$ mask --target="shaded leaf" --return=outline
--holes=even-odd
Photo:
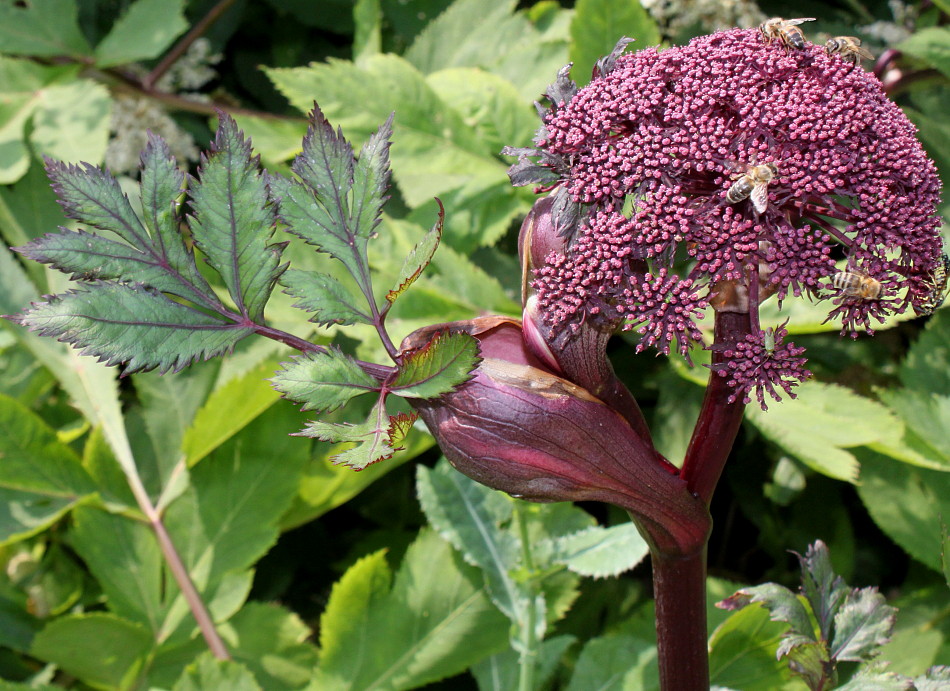
[[[630,635],[614,635],[595,638],[587,642],[581,651],[569,683],[566,687],[567,691],[587,691],[592,688],[601,691],[624,691],[636,689],[643,691],[659,691],[659,683],[656,670],[656,645]]]
[[[240,313],[254,322],[262,322],[264,307],[278,278],[286,267],[278,265],[284,244],[269,243],[277,221],[276,211],[269,198],[265,181],[259,170],[259,159],[251,157],[251,146],[230,116],[222,113],[211,151],[202,161],[196,182],[191,186],[190,195],[194,218],[191,227],[196,245],[204,252],[210,265],[221,275]]]
[[[299,435],[311,437],[334,443],[351,442],[356,445],[342,452],[332,459],[334,463],[345,465],[356,470],[361,470],[372,464],[391,458],[398,449],[394,448],[390,433],[390,417],[386,412],[384,398],[380,397],[364,422],[357,424],[311,421]]]
[[[575,78],[579,85],[586,84],[598,59],[611,53],[621,36],[630,37],[635,40],[634,49],[639,50],[660,43],[660,34],[655,22],[640,3],[624,3],[619,5],[611,0],[579,0],[571,24],[571,38],[570,59],[575,65]]]
[[[476,661],[503,648],[507,642],[507,622],[490,603],[479,585],[481,578],[477,571],[455,558],[450,547],[430,531],[423,531],[407,551],[391,589],[389,585],[390,575],[383,552],[378,552],[357,562],[335,586],[321,621],[321,661],[313,689],[336,688],[332,683],[322,683],[325,679],[346,680],[346,688],[383,688],[396,690],[415,688],[461,672]]]
[[[79,56],[87,54],[89,47],[78,25],[78,12],[75,0],[45,0],[41,2],[19,3],[10,2],[0,3],[0,52],[11,54],[52,57],[60,55]]]
[[[925,28],[914,32],[911,36],[895,46],[896,49],[923,60],[938,70],[946,76],[950,78],[950,35],[950,29],[942,26]]]
[[[109,67],[158,57],[176,38],[187,30],[189,26],[183,14],[184,0],[137,0],[127,8],[123,14],[115,20],[110,31],[95,49],[97,67]]]
[[[317,651],[314,645],[306,640],[313,634],[307,625],[294,613],[276,605],[250,601],[223,628],[223,634],[228,641],[235,660],[246,666],[265,689],[293,689],[302,687],[309,681],[317,662]]]
[[[309,321],[322,325],[336,324],[347,325],[358,323],[373,324],[372,317],[365,313],[356,303],[366,301],[357,298],[336,279],[328,274],[294,269],[289,269],[280,279],[281,284],[286,288],[285,292],[299,300],[293,306],[315,314]]]
[[[793,674],[801,678],[809,688],[817,691],[826,685],[831,667],[824,645],[817,642],[796,640],[794,645],[788,645],[788,638],[779,649],[783,657],[787,657],[788,664]]]
[[[479,691],[506,691],[517,688],[520,668],[520,654],[514,648],[494,655],[474,665],[470,671],[479,684]],[[567,650],[577,639],[571,635],[560,635],[541,641],[535,678],[537,688],[545,688],[557,671],[563,657]]]
[[[834,626],[834,638],[831,644],[831,655],[834,660],[859,661],[866,660],[878,653],[880,646],[888,642],[895,623],[896,609],[886,604],[885,598],[874,588],[862,588],[849,594],[841,608],[835,613]]]
[[[204,691],[208,689],[227,689],[231,691],[260,691],[261,687],[256,681],[253,674],[241,663],[231,660],[217,660],[210,651],[206,651],[184,670],[181,677],[174,686],[172,691]]]
[[[776,652],[787,628],[787,624],[771,621],[769,611],[763,607],[747,607],[733,614],[714,631],[710,638],[710,677],[714,684],[744,691],[774,691],[780,689],[801,689],[800,682],[790,680],[791,675],[785,662],[776,659]]]
[[[282,363],[283,369],[277,372],[271,380],[274,387],[288,398],[303,404],[302,411],[314,410],[328,412],[344,405],[355,396],[379,390],[379,382],[363,370],[353,358],[330,345],[324,352],[308,352],[296,357],[290,362]]]
[[[33,303],[32,307],[13,319],[44,336],[51,336],[81,349],[83,355],[92,355],[108,365],[125,363],[125,373],[154,369],[179,371],[197,359],[204,359],[227,352],[242,338],[253,332],[252,328],[210,316],[193,308],[171,300],[156,290],[139,285],[108,282],[98,282],[87,288],[49,297],[46,302]]]
[[[133,682],[145,663],[147,655],[154,645],[152,637],[144,628],[111,614],[100,613],[70,615],[51,621],[34,639],[31,654],[39,659],[56,664],[64,671],[90,685],[111,688],[124,688]]]
[[[823,541],[817,539],[806,551],[805,557],[799,556],[801,571],[802,590],[811,607],[813,613],[818,622],[822,640],[831,640],[832,624],[840,608],[847,598],[850,590],[844,580],[834,572],[827,547]],[[798,633],[806,633],[803,629]]]
[[[478,342],[474,337],[460,332],[456,333],[440,332],[432,340],[420,348],[405,354],[396,377],[390,387],[393,392],[403,397],[428,399],[435,398],[452,390],[470,379],[480,360],[478,353]]]

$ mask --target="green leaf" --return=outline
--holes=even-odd
[[[96,66],[101,67],[109,67],[158,57],[174,40],[189,28],[183,12],[184,0],[137,0],[115,21],[109,33],[96,47]]]
[[[45,336],[51,336],[81,349],[83,355],[92,355],[109,365],[124,363],[126,373],[158,368],[162,372],[181,370],[195,360],[204,359],[227,352],[242,338],[253,332],[253,328],[216,318],[170,299],[153,289],[139,285],[107,282],[99,282],[87,288],[49,297],[46,302],[34,303],[31,308],[15,318],[17,322]]]
[[[22,3],[7,2],[0,4],[0,52],[40,57],[67,56],[77,57],[87,55],[89,47],[78,25],[78,13],[75,0],[42,0],[38,2]]]
[[[911,466],[873,452],[863,452],[859,454],[862,464],[861,484],[857,488],[863,503],[879,528],[914,558],[939,572],[941,568],[941,519],[950,516],[950,473],[938,472]]]
[[[573,78],[581,87],[589,81],[591,72],[598,59],[612,51],[620,38],[624,36],[635,39],[634,51],[660,44],[660,34],[655,22],[640,3],[618,3],[613,0],[579,0],[576,5],[575,12],[571,25],[571,37],[570,60],[574,63]]]
[[[259,170],[259,159],[251,157],[251,146],[230,116],[221,113],[217,131],[210,153],[200,167],[197,180],[190,189],[194,218],[191,227],[196,245],[204,252],[210,265],[221,275],[240,313],[254,322],[262,322],[265,305],[278,278],[286,267],[278,266],[284,244],[268,244],[278,220],[275,210],[269,198],[265,181]]]
[[[72,162],[87,161],[98,163],[103,160],[108,140],[112,103],[109,92],[103,85],[93,81],[82,79],[67,84],[50,86],[37,93],[36,111],[33,118],[33,129],[30,135],[30,140],[36,153]]]
[[[144,626],[155,635],[160,631],[164,614],[162,598],[164,587],[162,570],[163,560],[154,533],[143,523],[109,513],[99,508],[81,507],[74,511],[74,523],[70,535],[70,544],[82,558],[102,588],[111,611],[124,619]]]
[[[355,446],[341,452],[332,459],[334,463],[341,464],[357,470],[362,470],[372,464],[391,458],[398,449],[394,447],[392,421],[386,411],[384,398],[380,397],[363,423],[356,424],[344,423],[331,423],[320,421],[310,421],[300,435],[335,443],[350,442]]]
[[[832,658],[839,661],[860,661],[869,659],[878,653],[880,647],[889,641],[894,627],[897,609],[886,604],[885,598],[874,588],[863,588],[851,592],[835,615],[834,626],[835,633],[830,649]]]
[[[801,574],[802,590],[818,623],[822,640],[830,641],[833,621],[842,605],[848,597],[849,590],[843,579],[835,573],[832,567],[829,550],[821,539],[809,546],[804,557],[799,555]],[[800,629],[798,633],[805,634],[808,630]]]
[[[798,399],[785,401],[766,412],[752,406],[746,412],[746,418],[768,438],[778,444],[788,453],[818,472],[833,478],[854,482],[858,480],[859,466],[854,454],[844,449],[900,438],[901,424],[886,407],[839,386],[807,381],[798,388]]]
[[[313,634],[297,615],[276,605],[250,601],[222,629],[222,635],[227,642],[236,662],[244,663],[265,689],[295,689],[304,686],[310,679],[317,662],[317,651],[314,645],[306,641]]]
[[[391,386],[393,392],[403,397],[431,399],[449,392],[469,380],[481,359],[478,355],[478,341],[470,335],[460,332],[454,333],[442,332],[437,334],[425,345],[405,355],[396,377]]]
[[[950,77],[950,30],[946,27],[930,27],[915,32],[911,36],[895,46],[896,49],[925,61],[948,77]]]
[[[441,240],[444,211],[440,205],[439,218],[427,234],[415,245],[406,258],[394,288],[387,293],[386,298],[389,303],[394,303],[398,297],[408,289],[419,277],[432,259]]]
[[[491,605],[478,583],[482,580],[476,570],[463,564],[454,556],[450,547],[431,531],[423,531],[407,551],[391,590],[389,584],[390,574],[382,551],[358,561],[334,587],[320,624],[321,660],[314,688],[334,688],[320,682],[325,679],[346,680],[347,688],[411,689],[459,673],[481,658],[499,650],[507,644],[507,622]]]
[[[264,378],[273,372],[278,363],[268,360],[234,378],[229,379],[215,389],[196,413],[184,435],[182,446],[189,466],[194,465],[257,418],[279,400],[279,395]]]
[[[111,614],[94,613],[72,615],[51,621],[34,639],[31,654],[39,659],[56,664],[65,672],[90,685],[108,688],[128,688],[140,673],[154,644],[152,637],[144,628]]]
[[[322,325],[336,324],[341,325],[349,325],[357,323],[372,324],[373,318],[356,305],[364,300],[357,299],[342,283],[328,274],[294,269],[288,269],[280,279],[281,284],[286,288],[285,292],[299,300],[293,306],[315,314],[309,321]]]
[[[328,412],[343,406],[355,396],[379,390],[379,382],[363,370],[355,360],[331,345],[325,352],[308,352],[296,357],[290,362],[282,363],[283,369],[277,372],[271,380],[273,386],[287,398],[303,404],[302,411],[314,410]]]
[[[493,602],[512,622],[525,622],[528,604],[527,597],[522,591],[512,574],[521,564],[521,544],[512,533],[501,528],[501,524],[509,520],[512,514],[511,500],[502,493],[483,486],[460,474],[443,459],[432,471],[420,465],[417,469],[417,492],[421,506],[431,526],[465,556],[466,561],[482,569]]]
[[[775,691],[780,689],[795,690],[801,689],[801,682],[789,682],[790,674],[785,663],[776,658],[776,652],[788,625],[771,621],[769,611],[763,607],[748,607],[734,613],[713,632],[710,638],[710,674],[713,684],[743,691]]]
[[[471,672],[478,682],[479,691],[506,691],[517,688],[520,668],[520,654],[514,648],[491,656],[472,666]],[[535,675],[536,688],[544,688],[548,686],[568,648],[577,640],[572,635],[561,635],[541,641],[538,656],[538,663]]]
[[[871,445],[874,450],[886,452],[906,462],[937,470],[950,471],[950,444],[946,436],[946,430],[950,425],[950,397],[913,389],[890,389],[878,391],[879,398],[893,410],[904,422],[904,436],[898,445],[888,444],[879,444]]]
[[[779,657],[787,659],[790,668],[795,676],[801,678],[810,689],[820,689],[829,681],[828,677],[834,678],[834,663],[829,659],[825,644],[794,636],[790,638],[786,638],[779,650]]]
[[[805,607],[799,598],[791,591],[783,586],[773,583],[767,583],[761,585],[742,588],[732,596],[721,602],[717,603],[717,607],[729,610],[738,610],[754,603],[760,603],[770,612],[770,620],[789,624],[790,630],[794,633],[812,640],[816,639],[812,625]]]
[[[46,528],[97,488],[70,447],[58,441],[56,434],[37,416],[13,399],[0,394],[0,503],[0,544],[21,540]]]
[[[196,661],[187,667],[173,688],[173,691],[205,691],[209,689],[227,689],[231,691],[260,691],[261,687],[255,679],[253,674],[243,665],[233,660],[217,660],[209,650],[198,657]]]
[[[382,52],[382,41],[381,36],[383,16],[380,5],[380,0],[357,0],[354,6],[353,13],[354,22],[356,27],[353,42],[353,59],[358,60],[361,56],[378,54]]]
[[[950,311],[944,310],[937,312],[928,322],[925,330],[909,350],[906,358],[901,364],[899,373],[902,382],[907,388],[920,392],[932,392],[945,396],[950,389]]]
[[[654,644],[629,635],[612,635],[592,639],[586,643],[581,651],[566,691],[587,691],[594,688],[600,691],[659,691],[659,682],[656,669],[656,648]]]
[[[592,527],[561,538],[557,539],[558,562],[564,564],[569,570],[584,576],[599,578],[615,576],[634,567],[644,559],[649,551],[648,546],[632,522],[606,528],[599,526]]]

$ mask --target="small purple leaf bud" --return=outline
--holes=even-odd
[[[470,381],[436,400],[411,400],[451,463],[461,472],[483,484],[532,501],[592,500],[610,502],[631,512],[648,540],[666,553],[691,553],[703,543],[711,524],[704,503],[689,492],[684,480],[630,425],[623,416],[583,388],[557,375],[526,348],[518,321],[495,316],[428,327],[410,334],[403,343],[404,351],[427,343],[435,331],[466,332],[478,339],[482,360]]]

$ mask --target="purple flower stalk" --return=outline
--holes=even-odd
[[[800,348],[785,342],[786,328],[762,329],[757,308],[768,297],[808,296],[830,302],[829,319],[841,319],[843,333],[871,330],[872,322],[926,302],[943,251],[935,212],[940,186],[935,167],[916,140],[914,127],[871,74],[809,42],[800,50],[764,40],[757,29],[736,29],[694,39],[686,46],[621,55],[626,39],[596,68],[594,80],[579,92],[563,70],[547,94],[552,106],[541,111],[543,123],[532,149],[507,150],[522,156],[511,172],[514,184],[540,183],[554,191],[554,226],[565,239],[563,251],[552,251],[533,267],[533,308],[552,335],[550,345],[555,351],[586,327],[634,329],[643,335],[638,351],[652,346],[667,355],[674,347],[683,354],[703,338],[697,323],[710,305],[715,311],[748,314],[747,323],[730,342],[718,342],[714,369],[729,380],[734,400],[749,401],[752,389],[764,408],[766,392],[775,398],[809,375]],[[835,264],[846,259],[845,281]]]

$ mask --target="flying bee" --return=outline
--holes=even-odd
[[[942,305],[946,298],[948,293],[948,277],[950,277],[950,257],[944,252],[929,281],[930,290],[924,300],[919,306],[915,306],[916,313],[920,316],[926,316],[931,314]]]
[[[744,200],[750,198],[757,213],[761,214],[765,212],[768,206],[768,185],[778,174],[778,166],[773,163],[764,163],[766,164],[748,166],[745,172],[735,179],[727,192],[726,199],[729,204],[734,204]]]
[[[780,40],[786,47],[790,47],[801,50],[805,48],[805,40],[803,32],[796,25],[809,21],[814,21],[816,18],[801,18],[785,20],[779,17],[774,17],[762,23],[759,27],[763,37],[768,44],[775,40]]]
[[[829,55],[836,54],[840,54],[843,60],[852,62],[856,65],[859,64],[861,59],[874,59],[874,56],[866,49],[862,47],[862,42],[859,38],[851,36],[840,36],[829,39],[826,43],[826,50]]]
[[[855,271],[840,271],[833,275],[833,287],[838,290],[843,294],[849,296],[858,297],[867,300],[876,300],[880,295],[882,287],[880,282],[863,273]]]

